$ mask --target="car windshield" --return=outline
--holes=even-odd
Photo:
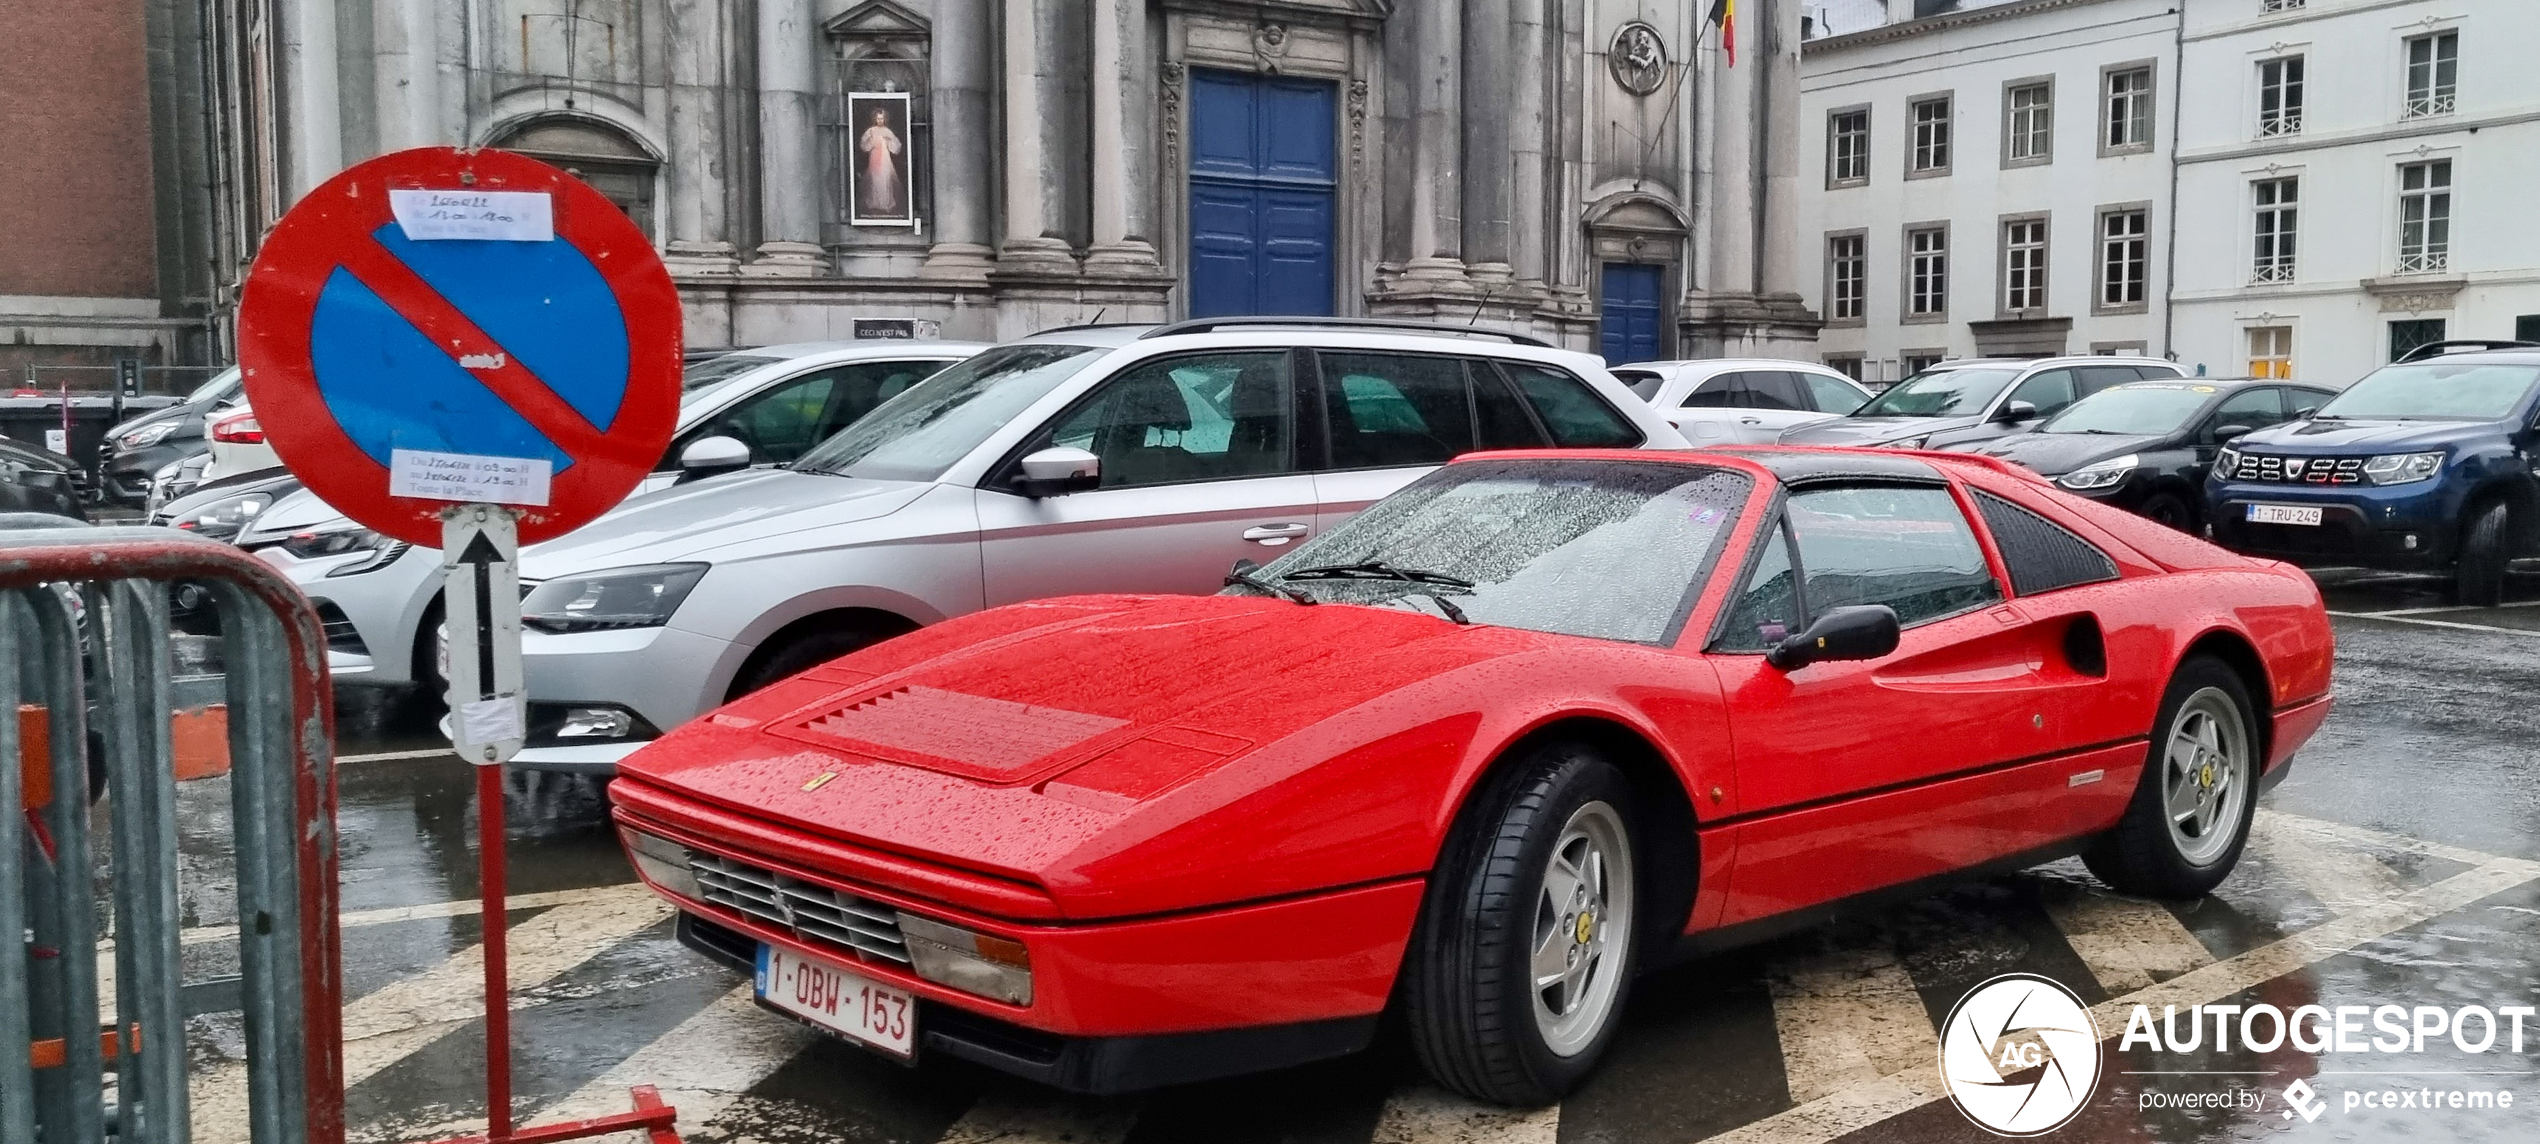
[[[189,393],[183,401],[188,404],[206,401],[222,396],[239,387],[242,375],[240,370],[232,368],[218,373]]]
[[[1612,375],[1627,386],[1635,396],[1646,402],[1654,402],[1664,384],[1664,378],[1657,373],[1643,370],[1613,370]]]
[[[2113,387],[2083,398],[2039,426],[2036,433],[2164,435],[2182,430],[2217,393],[2215,386],[2180,383],[2138,383]]]
[[[935,479],[1033,403],[1055,390],[1105,351],[1091,347],[1050,344],[1029,344],[995,348],[956,364],[904,390],[798,460],[793,467],[800,471],[876,479],[924,481]]]
[[[1260,570],[1257,577],[1313,596],[1322,602],[1407,607],[1439,614],[1461,613],[1474,623],[1615,640],[1658,642],[1669,637],[1696,577],[1737,519],[1753,487],[1747,475],[1709,466],[1605,461],[1510,460],[1448,465]],[[1285,578],[1291,573],[1355,566],[1358,576]]]
[[[1922,372],[1887,389],[1852,414],[1856,417],[1902,416],[1948,416],[1980,414],[2020,371],[2002,368],[1963,368]]]
[[[733,377],[786,359],[772,355],[748,353],[727,353],[687,365],[682,374],[683,400]]]
[[[2437,361],[2388,366],[2363,378],[2321,407],[2315,416],[2321,419],[2494,420],[2509,416],[2540,381],[2540,366],[2486,362],[2447,362]]]

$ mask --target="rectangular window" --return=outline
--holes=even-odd
[[[2292,377],[2292,328],[2288,326],[2251,327],[2247,332],[2248,348],[2248,372],[2251,377],[2284,379]]]
[[[1935,366],[1947,358],[1946,350],[1931,349],[1929,350],[1905,350],[1901,356],[1902,376],[1909,378]]]
[[[2516,317],[2514,340],[2526,342],[2540,343],[2540,315],[2521,315]]]
[[[2005,165],[2050,162],[2052,157],[2052,86],[2050,82],[2030,82],[2008,87],[2005,97]]]
[[[2153,104],[2153,68],[2145,66],[2109,71],[2105,77],[2106,119],[2103,145],[2109,151],[2147,149],[2152,145]]]
[[[2447,270],[2451,214],[2452,162],[2448,158],[2401,165],[2400,172],[2400,249],[2397,269],[2399,273],[2432,273]]]
[[[1865,357],[1859,354],[1829,354],[1822,357],[1823,364],[1857,383],[1864,378]],[[1860,399],[1854,398],[1855,403]]]
[[[1911,172],[1917,174],[1946,173],[1951,165],[1951,135],[1952,129],[1951,98],[1944,96],[1915,102],[1911,106],[1912,140],[1910,166]]]
[[[2394,320],[2388,323],[2390,359],[2394,361],[2410,352],[2423,346],[2444,340],[2447,336],[2447,320],[2439,318]]]
[[[2296,55],[2262,61],[2258,64],[2259,90],[2259,110],[2258,135],[2263,138],[2293,135],[2301,132],[2303,124],[2305,57]]]
[[[1866,267],[1866,237],[1858,232],[1829,237],[1827,251],[1827,291],[1829,320],[1841,322],[1858,322],[1865,317]]]
[[[2002,309],[2007,314],[2031,314],[2044,311],[2047,304],[2047,250],[2048,224],[2044,218],[2007,221],[2003,229],[2003,273]]]
[[[2456,108],[2458,32],[2445,31],[2407,39],[2406,101],[2403,108],[2403,118],[2414,118],[2452,113]]]
[[[2102,215],[2100,259],[2100,304],[2102,308],[2138,307],[2145,304],[2148,275],[2148,212],[2140,209],[2110,210]]]
[[[1870,115],[1868,109],[1851,109],[1831,113],[1829,123],[1828,181],[1830,186],[1858,185],[1867,182],[1869,177]]]
[[[2258,284],[2291,282],[2295,276],[2298,229],[2299,178],[2289,177],[2257,181],[2253,186],[2255,208],[2253,282]]]
[[[2304,7],[2305,0],[2260,0],[2260,9],[2262,14],[2268,14],[2299,10]]]
[[[1942,317],[1947,311],[1949,267],[1948,232],[1944,227],[1910,229],[1906,234],[1907,266],[1907,319]]]

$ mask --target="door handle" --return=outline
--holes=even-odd
[[[1310,526],[1303,523],[1279,523],[1256,526],[1245,530],[1242,534],[1243,539],[1274,547],[1284,545],[1293,539],[1306,535],[1310,530]]]
[[[1759,417],[1740,417],[1740,423],[1749,426],[1759,426],[1763,423]]]

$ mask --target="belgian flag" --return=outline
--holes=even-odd
[[[1708,16],[1709,22],[1718,26],[1721,32],[1721,42],[1729,67],[1734,67],[1736,61],[1735,0],[1715,0]]]

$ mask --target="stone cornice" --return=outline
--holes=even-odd
[[[1840,35],[1805,41],[1802,45],[1802,55],[1844,50],[1896,41],[1982,23],[2016,18],[2041,12],[2106,3],[2111,0],[2020,0],[2015,2],[1921,18]]]

